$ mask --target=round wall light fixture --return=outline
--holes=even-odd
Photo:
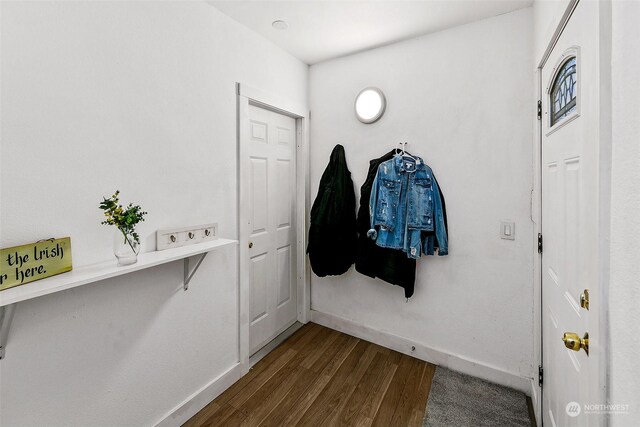
[[[355,114],[359,121],[366,124],[374,123],[381,118],[385,111],[386,107],[386,99],[383,93],[379,88],[373,87],[367,87],[359,92],[355,101]]]

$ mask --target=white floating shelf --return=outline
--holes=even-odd
[[[119,267],[115,259],[105,262],[80,267],[69,272],[8,289],[0,291],[0,307],[81,286],[98,281],[115,277],[174,261],[209,252],[223,247],[236,244],[238,240],[220,239],[166,250],[141,253],[136,264]],[[188,274],[185,270],[185,291],[189,280],[201,262],[201,259],[194,270]],[[185,269],[188,269],[188,262],[185,262]]]

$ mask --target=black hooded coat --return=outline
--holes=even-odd
[[[350,172],[346,163],[344,147],[336,144],[331,154],[329,163],[321,178],[317,195],[311,210],[310,219],[309,241],[307,251],[312,269],[317,276],[322,277],[329,275],[340,275],[346,272],[355,261],[357,240],[355,194]]]

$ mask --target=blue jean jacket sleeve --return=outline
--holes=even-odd
[[[428,236],[423,236],[423,254],[426,255],[434,255],[435,250],[434,245],[435,247],[435,236],[431,235],[426,235]]]
[[[448,237],[445,225],[442,205],[442,201],[440,197],[440,193],[437,181],[434,178],[433,182],[434,190],[434,197],[435,237],[438,243],[438,255],[441,256],[448,255]],[[429,252],[424,249],[425,254]],[[433,254],[433,249],[430,250]]]

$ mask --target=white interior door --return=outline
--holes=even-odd
[[[248,137],[248,146],[245,151],[248,156],[246,170],[250,176],[244,177],[245,193],[248,197],[248,242],[239,243],[248,245],[249,307],[249,340],[250,354],[254,353],[294,323],[297,317],[296,256],[296,231],[295,218],[296,170],[295,166],[296,124],[295,119],[249,104]]]
[[[589,414],[584,405],[599,403],[599,360],[598,250],[599,162],[599,92],[598,2],[580,1],[542,70],[543,97],[542,132],[542,222],[544,247],[542,257],[542,348],[544,373],[542,417],[546,426],[600,426],[599,414]],[[581,338],[589,332],[589,354],[583,348],[576,351],[568,349],[562,340],[564,332],[574,332]],[[581,295],[585,289],[589,289],[590,303],[588,309],[581,307]]]

